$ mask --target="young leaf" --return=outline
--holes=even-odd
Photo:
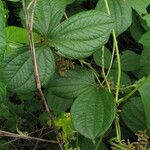
[[[114,24],[110,16],[109,16],[105,13],[99,11],[93,10],[89,10],[91,11],[87,11],[79,13],[71,17],[63,22],[55,28],[52,32],[50,36],[50,44],[56,48],[60,54],[68,58],[83,58],[91,55],[94,51],[100,47],[101,47],[107,42],[111,32],[114,26]]]
[[[70,109],[71,104],[72,106],[73,100],[71,99],[66,99],[59,97],[55,95],[49,90],[48,89],[47,99],[49,107],[51,108],[56,115],[60,115],[63,111],[64,113],[69,107]]]
[[[75,69],[70,70],[66,73],[64,77],[60,76],[57,72],[55,75],[51,80],[49,84],[49,89],[57,95],[61,97],[70,98],[75,98],[89,87],[92,86],[96,86],[96,85],[95,81],[94,76],[91,71],[87,69],[82,67],[76,66]]]
[[[49,36],[48,35],[54,27],[58,25],[61,20],[63,16],[64,10],[65,12],[66,0],[38,0],[36,6],[35,10],[34,23],[34,29],[39,33],[45,37]]]
[[[133,132],[144,131],[146,128],[146,124],[144,111],[144,107],[140,97],[134,97],[129,100],[131,101],[126,102],[123,106],[121,110],[122,110],[121,112],[121,116],[124,122]]]
[[[109,68],[111,59],[111,53],[106,47],[104,50],[104,66],[105,68]],[[102,50],[100,49],[98,49],[93,55],[95,63],[100,66],[102,66]]]
[[[92,88],[90,88],[88,89],[80,95],[78,96],[73,105],[71,109],[71,113],[74,126],[77,131],[86,137],[91,139],[94,140],[95,138],[100,136],[104,134],[108,129],[111,125],[115,116],[115,108],[114,99],[112,95],[108,92],[102,89]]]
[[[142,100],[144,107],[146,121],[146,125],[149,130],[150,128],[150,116],[149,118],[150,114],[150,100],[149,102],[150,98],[150,81],[149,81],[143,85],[139,90]]]
[[[28,46],[26,46],[14,50],[7,54],[2,65],[3,66],[2,71],[2,75],[3,79],[7,86],[9,90],[13,91],[14,92],[22,92],[24,93],[33,91],[36,89],[34,75],[33,67],[31,58],[31,54]],[[53,74],[54,72],[54,58],[50,48],[45,47],[41,46],[37,46],[36,49],[36,53],[40,78],[42,85],[48,84],[47,83]]]
[[[29,43],[28,34],[28,30],[26,29],[14,26],[8,26],[7,28],[6,26],[7,40],[9,42],[18,43],[27,44]],[[40,36],[37,34],[35,33],[33,34],[34,38],[34,42],[36,43],[40,42]]]
[[[131,25],[132,21],[132,10],[130,6],[127,2],[128,1],[122,0],[107,0],[108,2],[108,3],[110,10],[111,15],[115,23],[115,30],[118,35],[122,33]],[[96,7],[97,10],[103,11],[107,13],[107,11],[106,7],[105,2],[104,0],[99,0],[99,1]]]

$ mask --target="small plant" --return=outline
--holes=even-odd
[[[78,0],[10,0],[4,1],[0,0],[0,148],[5,150],[14,149],[25,149],[84,150],[104,150],[108,149],[117,150],[139,150],[148,149],[149,145],[150,115],[150,28],[149,0]],[[17,20],[14,23],[11,19]]]

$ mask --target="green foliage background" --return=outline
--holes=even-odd
[[[150,119],[150,32],[150,1],[148,0],[48,0],[38,0],[35,7],[33,26],[33,36],[34,40],[37,64],[43,93],[46,99],[48,107],[52,110],[52,121],[44,108],[36,85],[29,40],[29,33],[21,0],[0,0],[0,148],[5,150],[14,149],[34,149],[36,144],[37,149],[60,149],[59,145],[46,142],[37,143],[34,139],[33,142],[20,138],[13,140],[13,137],[3,137],[3,132],[7,133],[14,133],[18,136],[28,137],[38,137],[42,139],[53,140],[57,141],[57,135],[53,132],[54,124],[55,124],[63,140],[64,149],[69,150],[98,150],[113,149],[125,150],[129,148],[132,150],[140,147],[148,149],[149,141]],[[31,2],[31,6],[27,10],[31,17],[34,8]],[[31,1],[28,0],[24,2],[28,7]]]

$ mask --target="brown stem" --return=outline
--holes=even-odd
[[[51,111],[48,106],[47,101],[44,95],[42,90],[41,85],[39,74],[37,61],[36,58],[35,48],[33,34],[33,29],[34,13],[35,9],[37,1],[38,0],[32,0],[32,6],[33,4],[32,10],[31,17],[30,19],[29,14],[26,8],[26,5],[24,0],[22,0],[23,7],[26,21],[26,24],[28,28],[29,32],[29,41],[32,58],[32,60],[34,71],[34,75],[37,89],[39,93],[41,99],[46,111],[49,115],[49,117],[52,123],[56,136],[56,137],[58,141],[59,147],[60,145],[61,150],[65,150],[64,149],[63,143],[61,135],[58,130],[55,124],[52,113],[51,112]]]
[[[37,141],[35,145],[33,150],[36,150],[39,143],[39,141]],[[44,129],[43,127],[42,130],[40,132],[38,137],[41,137],[42,134]]]
[[[8,137],[19,138],[27,140],[33,140],[41,142],[52,143],[59,143],[56,141],[52,140],[48,140],[35,137],[28,136],[26,135],[22,135],[9,132],[4,131],[0,131],[0,136],[3,137]]]

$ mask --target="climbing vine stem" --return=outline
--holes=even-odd
[[[114,28],[112,34],[113,34],[113,38],[116,52],[117,60],[117,64],[118,70],[117,74],[118,72],[117,81],[116,89],[115,98],[115,102],[118,103],[119,91],[120,91],[121,75],[121,64],[119,51],[117,38],[116,35]],[[118,117],[115,118],[116,134],[118,142],[121,143],[121,134],[120,130],[119,117],[117,112],[116,116]],[[107,10],[108,15],[112,15],[111,14],[109,7],[108,2],[107,0],[103,0],[105,1],[105,5]]]

